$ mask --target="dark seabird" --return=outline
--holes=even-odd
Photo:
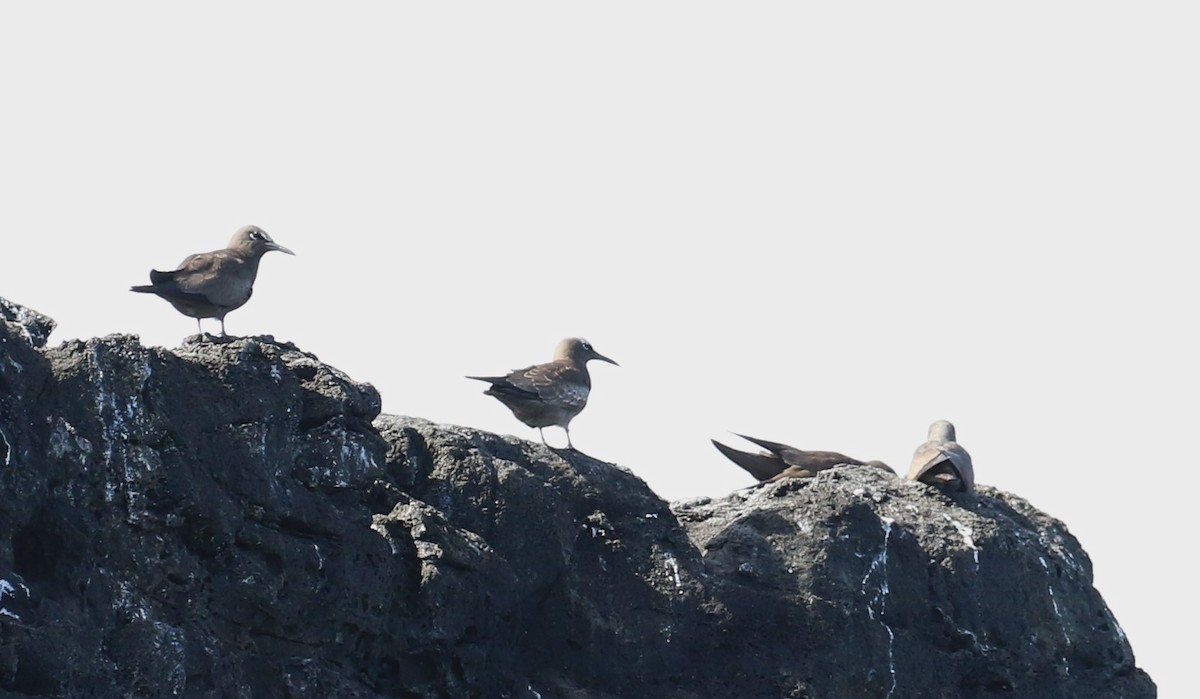
[[[738,436],[763,448],[759,453],[743,452],[727,446],[715,440],[711,440],[715,447],[728,458],[756,478],[762,484],[773,482],[786,478],[811,478],[819,472],[837,465],[864,465],[882,469],[895,474],[892,469],[880,461],[861,461],[836,452],[826,451],[805,451],[785,444],[772,442],[738,434]]]
[[[470,376],[466,378],[488,382],[492,385],[483,394],[493,396],[510,409],[517,418],[529,426],[538,428],[543,444],[547,444],[541,429],[554,425],[562,427],[566,432],[569,448],[574,449],[570,439],[569,422],[585,408],[591,385],[590,377],[586,364],[591,358],[617,365],[614,361],[596,352],[588,341],[578,338],[566,338],[559,343],[550,362],[512,371],[508,375],[495,377]]]
[[[940,420],[933,423],[929,429],[928,440],[916,449],[907,477],[908,479],[951,490],[972,491],[974,487],[973,465],[969,453],[956,442],[955,428],[949,421]]]
[[[231,239],[227,248],[188,256],[175,270],[166,272],[155,270],[150,271],[151,284],[131,287],[134,292],[155,294],[168,301],[181,313],[197,319],[198,328],[202,332],[200,318],[217,318],[221,324],[221,335],[225,336],[224,318],[227,313],[244,305],[250,299],[261,256],[273,249],[294,256],[292,251],[274,242],[266,232],[256,226],[247,226],[238,230]]]

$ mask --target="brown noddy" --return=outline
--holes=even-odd
[[[246,226],[235,232],[227,248],[188,256],[175,270],[165,272],[156,270],[150,272],[151,284],[131,287],[134,292],[155,294],[168,301],[181,313],[197,320],[198,328],[202,333],[200,322],[201,318],[217,318],[221,324],[221,335],[225,336],[224,318],[227,313],[244,305],[250,298],[261,258],[265,253],[274,250],[294,255],[292,251],[274,242],[266,232],[256,226]]]
[[[715,447],[728,458],[756,478],[760,485],[788,478],[809,478],[822,471],[837,465],[866,465],[896,473],[882,461],[861,461],[837,452],[825,451],[805,451],[791,446],[734,433],[738,436],[761,447],[762,451],[755,453],[745,452],[731,448],[715,440],[711,440]]]
[[[927,441],[920,445],[915,451],[907,478],[942,488],[970,492],[974,487],[973,465],[969,453],[957,443],[954,425],[947,420],[938,420],[930,426]]]
[[[488,382],[492,385],[483,394],[493,396],[510,409],[517,418],[529,426],[538,428],[543,444],[547,444],[542,431],[544,427],[555,425],[562,427],[566,432],[569,448],[574,449],[570,439],[569,422],[585,408],[591,385],[590,377],[586,364],[592,358],[620,366],[615,361],[596,352],[586,340],[579,338],[566,338],[557,345],[552,361],[512,371],[506,375],[494,377],[472,376],[466,378]]]

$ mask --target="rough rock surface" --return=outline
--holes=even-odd
[[[190,338],[177,350],[143,347],[133,336],[113,336],[45,348],[53,321],[0,299],[0,678],[0,697],[542,697],[546,699],[764,697],[1154,697],[1156,691],[1091,582],[1090,561],[1066,528],[1019,498],[991,489],[951,497],[868,468],[838,467],[815,478],[668,506],[628,470],[578,454],[474,430],[379,414],[379,394],[290,345],[265,338]]]

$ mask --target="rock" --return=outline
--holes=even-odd
[[[56,325],[54,320],[34,310],[13,303],[4,298],[0,297],[0,323],[7,327],[9,332],[21,335],[27,343],[36,349],[44,347]]]
[[[1091,561],[1063,524],[1032,508],[1026,501],[982,485],[976,492],[946,496],[931,487],[868,468],[846,466],[826,471],[809,480],[790,480],[716,501],[677,505],[675,511],[715,574],[746,589],[768,592],[791,617],[784,626],[805,629],[802,654],[836,660],[837,675],[810,683],[818,696],[1153,696],[1153,686],[1137,666],[1117,623],[1092,585]],[[781,667],[796,666],[797,645],[768,644],[752,654],[761,663]],[[770,635],[784,636],[783,626]]]
[[[29,331],[32,315],[4,301],[0,329],[0,556],[0,697],[494,697],[598,699],[612,697],[1154,697],[1155,690],[1092,583],[1090,561],[1064,526],[1014,496],[987,488],[953,496],[867,468],[839,467],[813,478],[668,506],[629,470],[574,452],[414,418],[380,415],[379,393],[293,346],[270,338],[190,338],[177,350],[143,347],[134,336],[117,335],[45,348],[45,334]]]

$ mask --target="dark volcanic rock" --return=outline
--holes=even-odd
[[[677,504],[674,510],[704,554],[708,569],[732,584],[769,595],[794,629],[802,623],[806,633],[786,645],[771,641],[785,637],[783,627],[760,638],[767,642],[739,661],[802,669],[812,696],[964,697],[973,696],[1068,697],[1154,696],[1153,684],[1135,665],[1132,653],[1111,613],[1093,587],[1090,560],[1064,526],[1018,498],[985,486],[972,493],[945,495],[933,488],[865,467],[838,467],[807,481],[786,481],[722,499]]]
[[[55,321],[48,317],[36,311],[10,302],[0,296],[0,323],[4,324],[7,333],[14,333],[20,336],[33,348],[41,348],[45,346],[49,336],[56,326]]]
[[[468,429],[442,426],[416,419],[383,416],[375,423],[391,446],[388,459],[396,479],[409,493],[438,509],[457,526],[477,533],[508,561],[515,575],[513,618],[518,633],[514,641],[520,675],[543,696],[708,696],[695,678],[705,671],[695,663],[712,644],[715,618],[708,614],[721,606],[703,587],[703,562],[665,503],[627,470],[575,453]]]
[[[44,349],[52,321],[0,300],[0,553],[0,697],[670,697],[1154,697],[1155,690],[1093,586],[1089,559],[1062,525],[1015,497],[989,489],[952,496],[866,468],[838,468],[817,477],[669,507],[627,470],[575,453],[419,419],[379,416],[379,394],[290,345],[268,338],[190,338],[176,351],[142,347],[135,337],[113,336]]]

